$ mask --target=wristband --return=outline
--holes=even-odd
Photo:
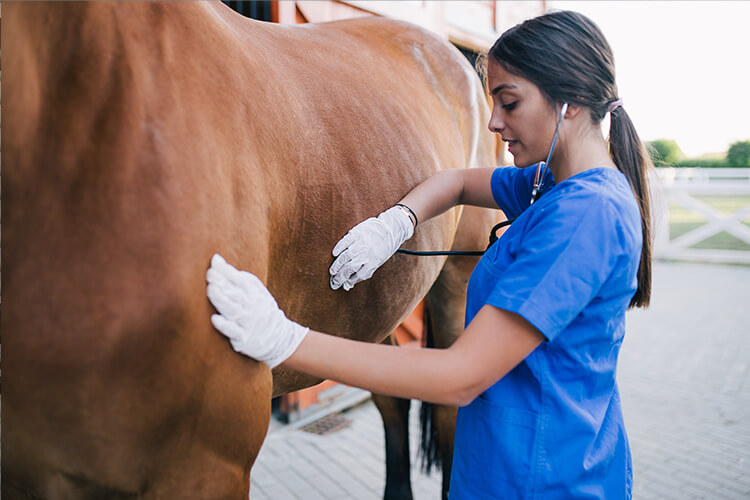
[[[394,206],[402,207],[402,210],[405,209],[405,211],[409,217],[412,222],[415,229],[418,223],[418,219],[414,211],[409,207],[404,204],[399,203]]]

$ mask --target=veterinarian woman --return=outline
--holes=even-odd
[[[506,141],[516,167],[451,170],[438,173],[413,189],[394,207],[355,226],[334,248],[336,259],[330,269],[332,287],[349,289],[373,274],[413,232],[415,225],[460,204],[499,208],[515,221],[477,264],[468,285],[465,333],[448,349],[405,349],[355,342],[311,331],[287,319],[257,277],[234,269],[217,254],[208,273],[208,296],[219,313],[212,318],[216,328],[229,337],[236,350],[273,366],[283,362],[290,368],[381,393],[459,406],[450,498],[616,499],[632,497],[631,461],[615,376],[618,355],[624,334],[626,309],[648,305],[650,291],[649,205],[646,181],[647,156],[618,95],[611,49],[595,23],[574,12],[555,12],[526,21],[503,34],[488,53],[487,78],[494,105],[489,127]],[[604,138],[599,124],[610,114],[609,142]]]

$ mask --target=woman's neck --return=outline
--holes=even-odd
[[[607,144],[598,125],[592,125],[590,122],[581,127],[574,126],[561,130],[559,141],[552,158],[549,167],[557,183],[561,182],[581,172],[595,168],[608,168],[617,169],[610,155]]]

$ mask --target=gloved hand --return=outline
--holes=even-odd
[[[331,276],[330,285],[334,290],[342,286],[348,291],[357,283],[371,277],[376,269],[389,259],[403,243],[413,235],[414,225],[407,212],[397,205],[383,212],[375,218],[370,218],[353,227],[335,246],[332,253],[336,258],[329,270]]]
[[[228,337],[234,350],[267,364],[269,368],[273,368],[283,362],[293,354],[309,330],[286,318],[285,314],[279,308],[274,298],[259,279],[251,273],[238,270],[229,264],[219,255],[215,253],[207,273],[207,295],[219,314],[214,314],[211,319],[215,328]]]

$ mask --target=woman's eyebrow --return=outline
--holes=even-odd
[[[514,89],[518,87],[514,84],[506,83],[500,85],[499,85],[491,90],[491,94],[494,96],[495,95],[501,91],[507,89]]]

